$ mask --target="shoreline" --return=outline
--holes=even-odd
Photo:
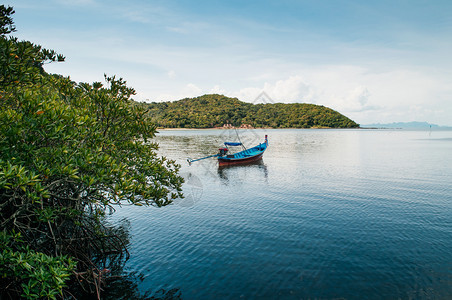
[[[218,127],[220,128],[156,128],[157,132],[170,131],[187,131],[196,130],[200,131],[219,130],[229,130],[233,129],[242,130],[291,130],[295,129],[300,130],[365,130],[370,131],[374,130],[389,131],[428,131],[432,132],[441,131],[451,131],[452,128],[392,128],[385,128],[367,127],[345,128],[336,128],[322,127],[300,128],[269,128],[271,127],[263,128],[224,128]]]
[[[262,130],[273,129],[278,130],[283,129],[281,130],[288,129],[302,129],[306,130],[315,129],[381,129],[379,128],[363,128],[359,127],[349,128],[340,128],[324,127],[320,127],[300,128],[295,127],[293,128],[275,128],[271,127],[245,128],[229,128],[217,127],[215,128],[158,128],[155,130],[160,131],[174,131],[181,130],[179,131],[190,130],[229,130],[234,129],[241,130],[245,129],[246,130]]]

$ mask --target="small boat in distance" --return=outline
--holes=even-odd
[[[219,149],[219,153],[217,154],[193,160],[189,158],[186,160],[190,163],[201,160],[212,157],[217,157],[220,167],[225,166],[233,165],[244,164],[257,161],[261,159],[268,145],[268,139],[266,134],[265,136],[265,141],[251,148],[247,149],[244,147],[242,143],[236,143],[226,142],[224,143],[225,147]],[[243,150],[239,152],[232,154],[228,154],[229,150],[228,146],[242,146]]]

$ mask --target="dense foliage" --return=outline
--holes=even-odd
[[[287,104],[278,103],[272,104],[253,104],[240,101],[236,98],[230,98],[222,95],[213,94],[192,98],[188,98],[174,102],[146,103],[139,104],[148,108],[150,117],[159,126],[173,128],[177,127],[182,128],[207,128],[220,127],[226,124],[230,124],[234,126],[240,126],[246,124],[255,127],[290,128],[310,128],[314,127],[329,128],[354,128],[360,126],[345,116],[327,107],[311,104],[303,104],[299,103]]]
[[[121,255],[126,252],[127,240],[121,230],[105,224],[103,215],[116,204],[127,204],[165,206],[181,195],[181,186],[183,179],[177,175],[179,166],[173,161],[157,156],[155,143],[149,142],[155,133],[155,126],[146,115],[144,108],[132,104],[131,96],[136,92],[127,86],[123,79],[105,76],[106,83],[76,83],[65,77],[47,74],[42,66],[46,63],[65,60],[63,56],[27,41],[19,41],[13,37],[5,36],[15,30],[11,17],[13,10],[2,5],[0,9],[0,244],[0,298],[48,298],[67,297],[77,292],[76,285],[86,292],[100,297],[101,287],[111,270],[112,259],[106,256],[113,254]]]

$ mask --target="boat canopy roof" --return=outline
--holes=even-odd
[[[238,142],[225,142],[223,143],[227,146],[239,146],[243,144],[239,142]]]

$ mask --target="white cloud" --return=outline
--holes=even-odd
[[[238,92],[234,93],[238,98],[248,102],[254,102],[259,95],[263,92],[270,98],[272,102],[282,102],[286,103],[299,102],[310,102],[314,96],[314,92],[312,86],[305,82],[302,76],[297,75],[295,76],[291,76],[286,79],[281,79],[274,82],[265,81],[262,87],[248,87],[240,89]]]
[[[168,76],[168,77],[172,79],[176,77],[176,72],[174,70],[170,70],[170,72],[169,70],[167,74]]]
[[[255,102],[256,98],[263,92],[263,89],[262,88],[254,87],[246,87],[248,88],[243,88],[236,92],[231,92],[231,95],[243,101],[251,102]]]
[[[196,84],[190,83],[188,84],[187,84],[183,90],[183,93],[187,95],[186,97],[193,97],[198,96],[202,93],[202,89],[195,85]]]
[[[227,94],[227,91],[219,86],[220,85],[216,85],[208,92],[211,94],[218,94],[223,95]]]
[[[272,98],[279,102],[297,102],[304,101],[312,97],[313,92],[311,86],[305,82],[301,75],[292,76],[285,80],[279,80],[274,83],[265,83],[263,90]]]
[[[361,86],[357,86],[357,87],[349,91],[348,95],[342,99],[341,107],[344,111],[353,112],[360,112],[370,110],[375,110],[380,108],[375,105],[369,104],[369,99],[371,95],[367,87]]]
[[[200,96],[204,94],[203,90],[194,84],[193,83],[189,83],[180,88],[176,93],[162,93],[157,96],[158,101],[170,101],[179,100],[185,98],[190,98]]]
[[[123,14],[123,17],[129,21],[138,23],[145,24],[151,23],[151,19],[150,19],[149,15],[146,14],[140,11],[128,11]]]

